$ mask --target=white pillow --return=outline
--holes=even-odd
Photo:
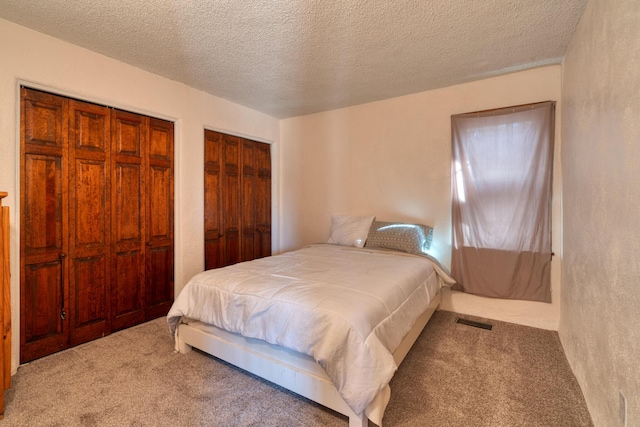
[[[373,216],[358,216],[336,215],[332,215],[331,232],[327,243],[362,248],[364,247],[372,222],[376,218]]]

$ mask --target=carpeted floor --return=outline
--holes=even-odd
[[[197,351],[185,355],[174,353],[165,317],[21,366],[13,379],[12,388],[5,393],[5,417],[0,426],[261,426],[347,426],[347,419],[333,412]],[[455,323],[457,314],[444,311],[436,312],[391,382],[392,396],[383,421],[385,427],[400,426],[593,426],[582,394],[564,356],[557,333],[495,321],[491,331]],[[467,316],[459,316],[475,320],[486,320]]]

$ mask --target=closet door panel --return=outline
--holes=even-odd
[[[157,119],[149,118],[149,160],[148,178],[147,253],[147,278],[145,299],[146,305],[146,318],[151,319],[166,315],[173,301],[173,235],[174,231],[173,212],[173,123]]]
[[[222,134],[213,131],[205,130],[205,137],[204,192],[205,252],[205,270],[207,270],[224,266],[224,247],[221,240],[223,236],[221,227],[222,221],[222,197],[221,193],[222,177],[222,165],[221,154]]]
[[[61,301],[64,297],[61,289],[60,280],[62,274],[62,262],[58,261],[33,262],[26,266],[22,275],[23,288],[21,296],[21,352],[20,357],[22,363],[32,360],[62,349],[66,347],[67,338],[66,327],[66,320],[61,317]]]
[[[70,217],[73,223],[72,236],[73,249],[77,251],[105,253],[109,246],[108,227],[109,201],[107,196],[108,184],[108,174],[104,161],[97,161],[77,159],[71,169],[73,181],[70,187],[72,211]]]
[[[24,173],[22,197],[25,202],[22,211],[24,252],[25,256],[47,253],[57,257],[63,250],[63,209],[64,205],[63,192],[63,171],[62,158],[57,156],[49,156],[26,153],[23,159],[24,165],[23,169]]]
[[[23,144],[45,147],[54,147],[61,150],[66,148],[67,116],[67,101],[63,98],[53,95],[22,88],[21,91],[22,96],[21,101],[22,140]]]
[[[119,330],[143,322],[145,318],[144,310],[145,262],[146,176],[145,178],[148,117],[113,109],[111,127],[112,131],[111,146],[113,167],[111,199],[113,208],[111,217],[112,227],[111,308],[111,330]]]
[[[143,277],[143,273],[141,267],[143,259],[141,251],[130,251],[118,252],[115,258],[115,281],[117,285],[113,291],[113,300],[115,316],[112,320],[112,327],[115,329],[121,329],[143,321],[142,310],[142,296],[140,283]]]
[[[174,126],[172,122],[154,118],[149,118],[149,157],[151,162],[155,161],[164,162],[168,165],[173,162],[173,138]]]
[[[149,237],[149,241],[161,243],[170,243],[173,232],[173,226],[171,206],[171,185],[172,181],[171,177],[172,173],[170,168],[160,166],[151,166],[148,172],[149,192],[148,190],[149,210],[148,221]]]
[[[173,272],[173,252],[169,247],[163,246],[149,248],[147,255],[149,264],[153,266],[153,269],[148,271],[149,284],[146,289],[147,319],[153,319],[167,314],[173,301],[173,282],[172,278]]]
[[[26,362],[64,348],[68,340],[68,320],[63,313],[68,303],[68,287],[66,257],[68,250],[67,216],[68,204],[67,190],[68,170],[66,157],[68,150],[68,102],[64,98],[22,88],[21,93],[21,131],[20,204],[21,208],[20,229],[21,250],[20,254],[21,336],[21,362]]]
[[[109,289],[110,267],[108,261],[110,257],[110,199],[109,195],[110,181],[110,113],[108,108],[92,104],[70,100],[69,188],[70,270],[69,274],[71,315],[70,324],[70,345],[76,345],[102,336],[109,333]]]
[[[252,260],[256,258],[256,246],[255,242],[256,236],[256,224],[255,219],[256,199],[255,190],[257,179],[257,174],[255,162],[255,148],[256,144],[253,141],[242,139],[242,157],[241,214],[241,225],[242,235],[241,237],[242,261]]]
[[[144,274],[142,266],[144,265],[144,258],[143,253],[139,250],[123,250],[120,248],[113,258],[112,265],[115,264],[115,268],[112,267],[112,273],[111,300],[112,307],[111,330],[113,331],[125,328],[140,323],[144,321],[143,300],[143,285]]]
[[[256,236],[256,258],[271,256],[271,167],[270,144],[256,143],[256,162],[257,174],[255,192],[255,198]]]
[[[223,163],[222,188],[224,189],[223,198],[223,231],[224,259],[224,265],[229,265],[237,263],[241,260],[240,246],[240,178],[240,138],[228,135],[223,135],[222,140],[222,155]]]
[[[137,164],[117,163],[115,170],[115,177],[114,181],[115,185],[114,196],[115,200],[114,204],[115,208],[113,217],[114,227],[114,236],[115,242],[118,247],[123,247],[125,251],[131,247],[140,248],[143,239],[142,232],[142,225],[140,208],[142,205],[142,199],[143,195],[141,192],[142,173],[141,166]]]
[[[70,343],[74,345],[88,341],[109,333],[107,326],[108,314],[108,287],[107,275],[110,269],[105,254],[93,256],[77,257],[74,261],[74,266],[71,276],[72,299],[71,304],[73,309],[70,313],[72,317],[71,321],[72,329]]]
[[[136,114],[114,110],[115,118],[115,138],[114,151],[117,156],[130,156],[134,158],[141,159],[143,146],[141,145],[145,139],[144,123],[145,117]]]

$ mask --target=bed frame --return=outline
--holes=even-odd
[[[194,347],[220,359],[307,398],[346,416],[349,418],[349,427],[368,427],[368,417],[364,414],[356,414],[344,401],[322,367],[309,356],[277,346],[269,344],[261,340],[246,338],[239,335],[230,333],[200,322],[180,323],[177,328],[176,339],[180,353],[187,353]],[[440,303],[441,295],[439,291],[426,311],[419,317],[414,326],[405,337],[393,355],[398,367],[403,360]],[[387,403],[386,399],[382,405],[382,412]]]

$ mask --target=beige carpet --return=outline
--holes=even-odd
[[[342,426],[347,427],[346,418],[217,360],[195,351],[185,355],[174,353],[165,318],[162,318],[33,362],[19,368],[10,390],[5,393],[6,404],[5,417],[0,426]],[[562,351],[557,333],[493,321],[494,329],[489,331],[455,323],[456,314],[440,310],[434,315],[391,383],[392,397],[384,419],[385,427],[402,426],[592,426],[591,421],[581,392]]]

